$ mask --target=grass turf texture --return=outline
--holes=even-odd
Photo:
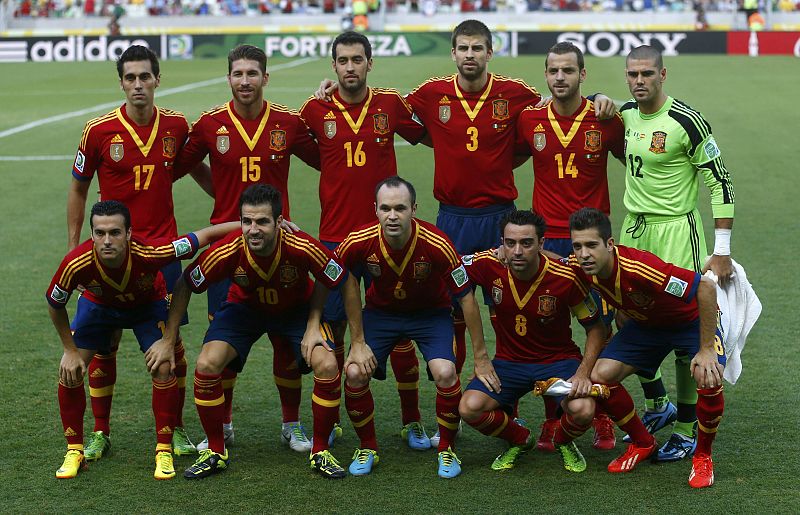
[[[694,512],[698,511],[791,512],[800,504],[795,440],[800,386],[792,335],[798,321],[790,272],[783,256],[798,255],[798,209],[795,166],[797,111],[793,104],[800,75],[796,60],[790,58],[668,57],[666,92],[702,111],[711,123],[736,187],[737,206],[732,255],[744,264],[765,308],[744,353],[744,372],[736,386],[726,385],[726,414],[715,444],[716,482],[714,488],[693,492],[687,485],[689,462],[657,466],[642,463],[633,474],[612,477],[604,468],[624,447],[604,453],[591,449],[591,432],[577,441],[589,464],[583,474],[566,473],[557,454],[528,453],[513,471],[497,474],[488,467],[505,445],[466,426],[457,448],[465,472],[452,482],[436,478],[436,453],[410,451],[399,438],[399,404],[393,381],[373,382],[381,460],[373,475],[331,483],[311,474],[306,456],[288,450],[279,442],[280,410],[271,372],[271,348],[265,338],[258,342],[237,384],[234,411],[236,446],[231,449],[231,468],[222,475],[199,482],[152,480],[154,440],[149,378],[131,332],[125,332],[118,357],[118,379],[112,414],[112,453],[71,481],[56,480],[53,474],[65,453],[55,393],[61,346],[49,320],[43,292],[65,251],[65,202],[72,158],[85,121],[111,109],[100,110],[0,139],[0,156],[70,155],[61,161],[0,161],[3,185],[0,280],[0,329],[2,417],[6,424],[1,491],[4,511],[47,512],[98,511],[176,512],[216,510],[244,511],[363,512]],[[0,81],[0,132],[30,121],[122,99],[113,63],[4,64]],[[452,61],[442,58],[380,58],[370,76],[370,84],[408,91],[428,77],[454,72]],[[324,76],[332,76],[328,59],[274,72],[265,96],[297,109]],[[399,172],[417,185],[420,217],[434,221],[437,207],[432,197],[432,153],[428,148],[398,147]],[[290,184],[294,220],[315,235],[319,216],[316,172],[294,159]],[[196,296],[190,307],[191,324],[183,331],[190,368],[185,416],[188,432],[197,443],[203,435],[191,397],[191,377],[205,327],[205,296]],[[212,203],[189,178],[175,184],[176,217],[181,231],[206,226]],[[583,93],[601,91],[615,99],[628,99],[621,59],[587,59],[588,78]],[[185,112],[191,123],[205,109],[231,98],[226,83],[221,83],[158,99],[157,104]],[[220,60],[162,63],[162,90],[225,75],[226,63]],[[490,70],[523,79],[545,91],[542,56],[492,61]],[[609,166],[615,234],[622,217],[623,167],[615,162]],[[342,407],[344,436],[332,450],[345,468],[358,441]],[[431,435],[435,430],[433,384],[421,381],[422,419]],[[529,163],[516,171],[520,208],[530,207],[532,176]],[[527,397],[520,412],[537,430],[542,418],[541,402]],[[709,245],[714,242],[706,190],[699,199]],[[310,431],[310,377],[304,380],[302,416]],[[674,369],[668,361],[663,374],[674,400]],[[641,391],[635,379],[625,384],[641,406]],[[192,462],[189,457],[178,457],[175,466],[180,471]],[[490,347],[494,346],[489,324],[484,324]],[[93,427],[87,408],[86,433]],[[662,443],[669,436],[665,430],[657,436]]]

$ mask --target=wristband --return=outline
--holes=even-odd
[[[720,256],[730,256],[731,250],[730,252],[731,229],[725,229],[715,228],[715,242],[713,254]]]

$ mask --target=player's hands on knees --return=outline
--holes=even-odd
[[[732,277],[734,272],[732,261],[730,256],[712,255],[706,263],[702,270],[703,275],[706,271],[711,270],[716,275],[719,286],[723,288],[728,284]]]
[[[311,360],[314,349],[318,346],[323,346],[328,351],[333,351],[319,329],[306,331],[301,341],[301,354],[306,363],[311,367]]]
[[[317,91],[314,92],[314,99],[321,100],[330,101],[335,90],[338,89],[338,83],[326,78],[322,80],[319,87]]]
[[[567,397],[571,399],[578,398],[582,398],[590,396],[591,392],[592,382],[589,376],[585,374],[581,374],[575,373],[568,381],[572,384],[572,388]]]
[[[628,316],[619,310],[616,310],[614,317],[615,323],[618,331],[628,322],[629,318]]]
[[[345,370],[351,364],[356,365],[359,369],[360,372],[368,377],[371,377],[377,367],[377,361],[371,349],[366,344],[354,345],[351,342],[351,347],[344,368]]]
[[[501,392],[501,382],[491,362],[487,356],[482,358],[476,358],[474,362],[474,375],[491,391],[497,393]]]
[[[79,352],[77,351],[65,351],[62,357],[59,368],[59,380],[66,386],[74,386],[80,383],[86,373],[86,365]]]
[[[174,345],[162,338],[157,341],[149,348],[145,352],[145,362],[150,374],[155,374],[162,363],[168,362],[170,366],[170,373],[174,373],[175,368]]]
[[[713,349],[701,349],[694,357],[691,361],[690,368],[692,374],[699,388],[705,389],[718,387],[722,384],[722,380],[724,368],[719,363],[716,354]]]
[[[613,101],[608,97],[601,94],[597,94],[594,101],[595,115],[600,120],[606,120],[612,118],[617,112],[617,108]]]

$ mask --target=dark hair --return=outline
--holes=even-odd
[[[416,202],[416,192],[414,186],[409,182],[396,175],[387,178],[378,183],[375,189],[375,198],[377,203],[377,195],[379,190],[384,186],[391,188],[397,188],[403,186],[407,188],[410,194],[412,207]]]
[[[466,20],[458,24],[453,31],[451,41],[453,50],[456,46],[456,40],[458,36],[473,36],[477,35],[482,36],[486,39],[487,45],[487,50],[492,50],[492,36],[491,32],[485,24],[477,20],[472,19]]]
[[[259,63],[262,73],[266,73],[267,56],[263,50],[255,46],[247,44],[242,44],[232,49],[228,55],[228,74],[230,74],[232,69],[232,63],[239,60],[249,60],[256,61]]]
[[[603,240],[606,241],[612,236],[611,222],[607,215],[601,211],[595,208],[584,207],[570,215],[569,224],[570,231],[576,231],[592,229],[596,229]]]
[[[562,41],[552,46],[547,52],[545,60],[545,68],[547,70],[549,54],[563,55],[565,54],[572,53],[576,54],[579,70],[583,70],[585,65],[583,52],[576,46],[572,43],[567,41]]]
[[[129,209],[121,202],[114,200],[107,200],[95,203],[92,207],[90,213],[90,226],[93,230],[93,216],[107,216],[122,215],[124,219],[125,230],[131,229],[131,218]]]
[[[119,57],[116,62],[116,65],[119,78],[122,79],[123,73],[124,63],[129,62],[150,60],[153,75],[158,78],[160,74],[160,70],[158,58],[154,52],[147,47],[140,45],[130,45]]]
[[[272,211],[274,221],[282,214],[282,203],[281,194],[277,189],[270,185],[266,184],[253,184],[244,190],[241,195],[239,201],[239,212],[241,217],[242,207],[244,204],[255,206],[270,204]]]
[[[514,210],[505,215],[501,220],[500,227],[501,235],[503,235],[505,228],[508,224],[512,224],[520,226],[530,225],[534,226],[537,238],[541,240],[544,236],[546,228],[545,220],[538,214],[531,210]]]
[[[331,50],[333,60],[336,60],[337,56],[337,46],[341,44],[346,46],[359,44],[363,46],[367,60],[371,59],[372,55],[372,49],[371,44],[367,37],[358,32],[352,31],[345,31],[337,36],[332,43]]]
[[[648,45],[641,45],[631,50],[626,58],[626,65],[630,59],[643,60],[653,60],[657,69],[663,69],[663,60],[661,52],[657,49]]]

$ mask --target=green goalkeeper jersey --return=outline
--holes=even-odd
[[[635,101],[627,102],[620,111],[625,124],[625,156],[627,167],[624,204],[629,213],[674,216],[682,215],[694,209],[697,204],[700,175],[711,192],[712,213],[714,218],[732,218],[734,214],[734,193],[731,181],[708,123],[701,114],[680,101],[668,97],[661,109],[653,114],[641,114]]]

